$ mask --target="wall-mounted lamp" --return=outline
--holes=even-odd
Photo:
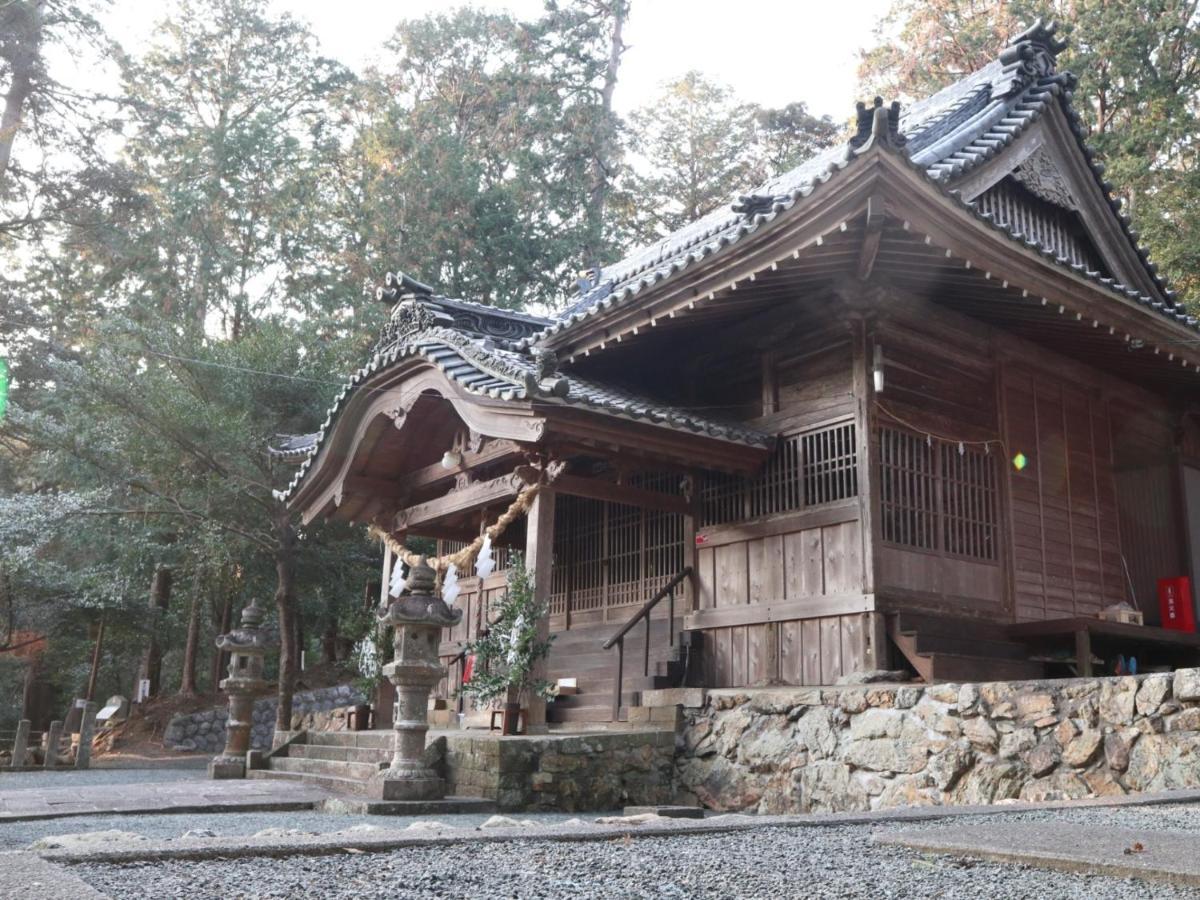
[[[453,469],[461,465],[463,461],[463,457],[461,452],[455,449],[451,449],[446,451],[443,455],[441,462],[442,467],[448,470]]]
[[[875,344],[874,348],[873,365],[872,371],[874,391],[877,393],[883,393],[885,386],[885,378],[883,349],[881,345]]]

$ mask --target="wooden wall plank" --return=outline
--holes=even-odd
[[[747,548],[745,544],[735,544],[715,548],[715,607],[746,605],[749,601],[749,590]]]
[[[777,599],[785,595],[783,535],[777,535],[749,541],[747,545],[749,588],[748,602],[752,604]]]
[[[841,617],[827,617],[819,620],[819,625],[821,684],[832,685],[843,672],[842,657]]]
[[[784,595],[789,599],[798,599],[810,596],[818,596],[826,593],[824,581],[824,553],[821,528],[814,528],[783,536],[783,543],[785,582]]]
[[[821,684],[822,670],[821,635],[819,619],[806,619],[801,622],[802,652],[803,656],[801,665],[802,683],[812,685]]]
[[[825,591],[832,594],[850,593],[862,590],[862,545],[858,521],[822,528],[822,541],[824,553]]]

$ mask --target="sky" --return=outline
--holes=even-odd
[[[626,50],[614,103],[622,114],[651,101],[662,83],[694,68],[733,88],[739,98],[772,107],[803,100],[812,112],[847,120],[854,108],[859,50],[873,43],[873,27],[888,5],[888,0],[842,0],[832,3],[813,0],[631,0],[631,13],[625,35]],[[309,22],[325,53],[358,70],[381,54],[381,45],[399,21],[464,5],[509,11],[521,18],[534,18],[543,8],[542,0],[498,0],[457,3],[446,0],[405,0],[394,2],[371,0],[274,0],[274,7]],[[147,42],[161,6],[158,0],[115,0],[105,22],[128,50],[135,51]]]

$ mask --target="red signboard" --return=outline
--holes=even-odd
[[[1161,627],[1188,632],[1196,632],[1195,615],[1189,577],[1178,577],[1158,580],[1158,587],[1161,621]]]

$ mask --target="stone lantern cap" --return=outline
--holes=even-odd
[[[421,556],[416,564],[411,567],[401,596],[394,600],[379,616],[381,623],[392,625],[421,624],[449,627],[459,623],[463,614],[461,609],[451,609],[436,593],[436,573],[428,564],[425,557]]]
[[[264,653],[275,645],[268,638],[267,634],[260,629],[265,616],[264,612],[257,604],[257,599],[253,599],[250,604],[243,608],[240,627],[233,629],[227,633],[216,636],[216,648],[228,652],[255,652]]]

